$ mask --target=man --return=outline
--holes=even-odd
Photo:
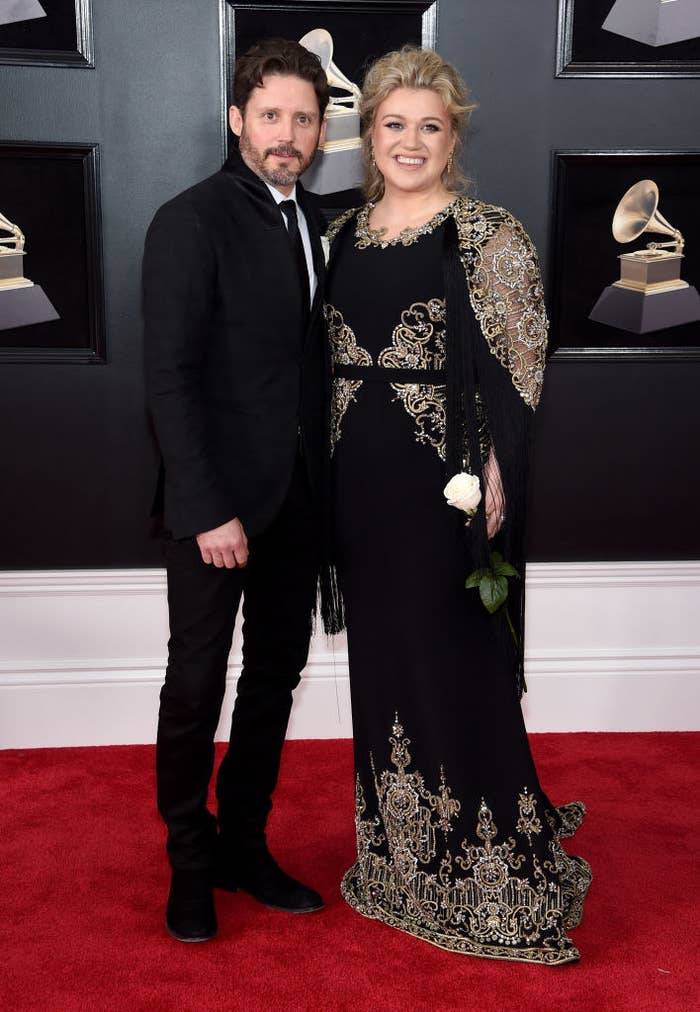
[[[317,543],[320,475],[323,464],[324,346],[321,309],[324,259],[319,234],[320,211],[298,181],[324,138],[328,84],[318,59],[297,43],[278,39],[255,45],[237,62],[230,125],[240,142],[220,171],[164,205],[156,214],[146,240],[143,274],[147,390],[163,461],[160,482],[164,503],[170,632],[168,665],[160,703],[157,750],[158,806],[168,828],[167,846],[172,872],[165,924],[173,937],[188,942],[208,940],[217,930],[212,888],[244,889],[271,908],[302,913],[322,908],[321,896],[284,873],[267,849],[265,831],[294,690],[307,659],[320,549]],[[219,719],[235,617],[243,596],[243,662],[232,721],[230,744],[217,776],[218,820],[205,807],[214,758],[213,737]]]

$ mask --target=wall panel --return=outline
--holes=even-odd
[[[220,166],[220,112],[219,6],[217,0],[194,4],[181,0],[94,0],[95,69],[0,66],[0,139],[100,144],[107,361],[101,365],[5,363],[0,374],[0,457],[4,479],[0,507],[0,566],[7,579],[60,570],[115,572],[137,571],[137,582],[161,563],[158,546],[149,536],[148,511],[155,472],[155,454],[143,405],[139,277],[143,240],[150,217],[161,203]],[[694,463],[700,441],[699,362],[566,362],[551,362],[536,428],[530,538],[530,558],[575,569],[580,564],[700,559],[700,475]],[[480,103],[466,157],[481,198],[509,207],[530,230],[549,276],[550,160],[552,149],[679,149],[697,146],[696,113],[700,81],[555,79],[556,0],[525,4],[520,0],[440,0],[438,48],[459,67]],[[599,623],[578,630],[572,603],[566,645],[553,641],[557,623],[541,621],[557,601],[547,589],[532,591],[530,652],[531,692],[525,704],[531,728],[622,727],[630,677],[636,678],[634,698],[647,697],[648,708],[633,713],[630,727],[647,727],[658,700],[671,707],[659,726],[682,726],[690,677],[697,674],[697,646],[684,637],[697,611],[696,591],[676,584],[670,600],[658,590],[631,594],[626,583],[614,598],[637,610],[612,638],[601,643]],[[69,690],[101,712],[122,713],[118,740],[147,740],[164,657],[162,577],[154,570],[147,645],[134,646],[132,603],[111,609],[92,627],[89,615],[107,599],[69,593],[71,612],[60,594],[37,604],[18,627],[13,594],[0,594],[3,695],[44,707],[46,742],[56,740],[49,732],[53,702]],[[349,728],[342,656],[330,681],[327,649],[319,646],[307,684],[306,698],[319,699],[320,713],[341,715],[318,723],[314,702],[292,733],[347,733]],[[611,599],[585,582],[580,589],[590,607]],[[128,722],[133,711],[141,714],[137,731]],[[42,629],[52,645],[43,656]],[[83,740],[73,727],[64,737]],[[579,601],[574,585],[567,601]]]

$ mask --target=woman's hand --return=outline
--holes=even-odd
[[[484,499],[488,538],[492,539],[499,531],[504,521],[506,505],[499,465],[493,447],[483,470],[485,492]]]

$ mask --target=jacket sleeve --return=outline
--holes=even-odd
[[[143,258],[143,300],[145,367],[147,397],[164,463],[168,504],[177,520],[172,533],[181,537],[210,530],[235,516],[229,495],[224,494],[214,467],[206,406],[203,395],[202,376],[216,284],[216,262],[213,249],[202,222],[194,210],[179,202],[163,206],[156,215],[148,231]]]
[[[537,253],[528,235],[517,220],[508,215],[494,234],[484,245],[477,274],[477,286],[485,297],[475,307],[492,352],[509,372],[514,386],[525,402],[534,410],[540,400],[547,342],[548,323]]]

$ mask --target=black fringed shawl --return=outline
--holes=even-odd
[[[445,481],[467,468],[485,484],[478,436],[477,392],[481,401],[491,442],[499,466],[505,501],[505,521],[496,538],[488,542],[484,500],[468,529],[464,527],[464,515],[455,511],[455,522],[466,530],[467,565],[474,569],[489,566],[490,551],[496,548],[521,576],[509,580],[508,610],[519,641],[516,647],[503,607],[492,616],[497,635],[512,661],[519,696],[525,688],[523,668],[525,585],[525,535],[528,457],[531,419],[541,391],[547,328],[537,255],[521,224],[503,209],[464,197],[455,201],[452,215],[445,222],[443,260],[447,322],[446,460]],[[345,626],[342,601],[333,564],[325,564],[321,580],[321,612],[326,633],[338,632]],[[355,210],[345,213],[331,225],[328,236],[332,243],[354,218]]]

